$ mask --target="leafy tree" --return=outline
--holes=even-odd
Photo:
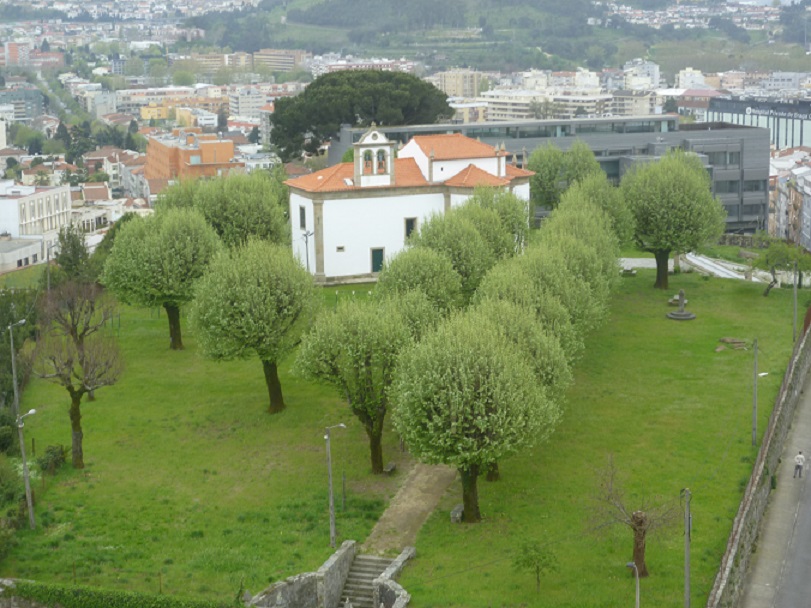
[[[766,288],[763,295],[768,296],[771,290],[780,283],[777,272],[794,272],[795,262],[799,273],[800,287],[802,286],[802,274],[811,270],[811,255],[800,246],[783,240],[771,237],[759,237],[761,246],[766,245],[766,250],[754,260],[753,265],[758,268],[768,271],[771,275],[772,279]]]
[[[521,570],[529,570],[535,575],[536,585],[536,592],[540,593],[541,575],[546,572],[556,572],[558,568],[556,558],[552,552],[536,541],[525,541],[520,546],[514,558],[513,563],[514,568]]]
[[[213,261],[209,270],[197,286],[190,319],[199,334],[200,349],[207,356],[221,361],[243,358],[256,354],[262,362],[270,402],[269,409],[270,414],[281,412],[285,407],[278,371],[278,362],[299,343],[302,330],[310,323],[317,299],[311,276],[292,255],[289,247],[252,239],[243,246],[221,252]]]
[[[139,129],[138,122],[134,119],[132,119],[129,124],[128,127],[128,133],[133,135],[137,133]]]
[[[94,279],[89,262],[89,255],[83,233],[77,226],[68,225],[59,230],[55,252],[54,259],[59,271],[52,274],[52,284],[59,284],[66,281],[81,282],[89,282]]]
[[[383,472],[382,436],[384,420],[389,408],[389,392],[399,353],[414,341],[407,322],[401,311],[399,299],[353,300],[344,303],[335,310],[321,315],[310,332],[303,338],[297,361],[298,369],[306,376],[320,380],[334,386],[347,401],[353,413],[362,423],[369,439],[372,473],[379,474]],[[430,319],[438,316],[425,297],[412,293],[406,299],[422,298],[422,317]]]
[[[254,126],[248,136],[248,141],[253,144],[258,144],[260,139],[260,135],[258,126]]]
[[[621,185],[624,196],[635,218],[635,239],[639,248],[654,254],[657,265],[657,276],[654,288],[668,289],[668,260],[671,252],[688,252],[721,236],[725,226],[725,209],[712,195],[709,175],[697,156],[680,151],[669,153],[659,161],[638,166],[623,178]]]
[[[40,50],[43,52],[50,52],[50,44],[47,39],[44,38],[40,46]]]
[[[493,210],[497,213],[504,228],[512,237],[512,243],[513,253],[521,253],[526,245],[529,228],[529,203],[510,192],[500,189],[485,187],[477,187],[474,191],[474,195],[467,200],[466,205],[474,205]]]
[[[104,235],[101,241],[95,248],[89,259],[91,277],[92,275],[96,281],[100,279],[107,259],[112,249],[117,236],[124,224],[138,217],[135,213],[126,213],[112,224]]]
[[[528,308],[534,312],[536,319],[543,329],[557,338],[570,365],[580,356],[584,347],[582,336],[572,323],[570,314],[557,296],[544,289],[534,281],[520,258],[498,264],[485,277],[475,295],[473,302],[479,304],[488,300],[503,300],[519,306]]]
[[[54,138],[59,140],[63,142],[65,149],[69,148],[71,144],[71,137],[65,124],[61,120],[55,134]]]
[[[531,367],[514,347],[498,334],[491,324],[482,324],[465,315],[460,315],[444,323],[401,355],[392,388],[393,423],[413,454],[423,462],[448,464],[458,468],[462,481],[464,510],[463,521],[473,523],[481,520],[477,487],[478,474],[489,465],[532,444],[548,434],[558,412],[549,402]]]
[[[375,293],[384,297],[400,296],[415,290],[424,293],[432,304],[444,316],[462,305],[462,278],[455,270],[449,257],[443,253],[426,247],[409,247],[387,261],[379,275]]]
[[[109,288],[125,303],[148,307],[163,306],[168,316],[171,350],[183,349],[180,321],[180,307],[192,300],[194,283],[205,273],[210,261],[221,246],[220,239],[197,211],[185,209],[170,209],[145,218],[132,219],[121,227],[104,267],[102,283]]]
[[[441,215],[435,214],[423,223],[418,234],[412,234],[411,241],[414,246],[431,248],[444,254],[450,259],[454,269],[461,277],[463,303],[467,304],[487,271],[494,265],[495,259],[492,250],[473,224],[460,215],[451,212]]]
[[[574,202],[570,206],[576,209],[589,207],[588,213],[592,213],[591,208],[596,205],[608,216],[618,243],[622,245],[632,242],[634,233],[634,217],[629,207],[624,199],[622,190],[612,185],[606,176],[601,173],[593,173],[576,183],[565,192],[561,198],[561,206],[570,199]]]
[[[360,70],[328,73],[316,78],[299,96],[277,99],[272,121],[271,140],[285,161],[299,156],[303,150],[314,154],[325,141],[339,133],[341,124],[368,126],[372,123],[394,125],[427,124],[435,122],[438,116],[451,114],[444,92],[415,76],[399,72]]]
[[[514,236],[502,225],[500,215],[493,209],[488,209],[469,200],[466,203],[450,212],[473,225],[486,244],[493,260],[497,262],[505,258],[513,256],[516,252]]]
[[[117,346],[112,338],[104,334],[103,328],[113,315],[114,304],[96,284],[69,281],[54,289],[45,301],[42,309],[43,335],[37,343],[35,371],[38,375],[64,387],[70,396],[71,402],[69,410],[72,442],[72,464],[75,469],[84,469],[83,438],[81,402],[84,395],[104,386],[115,384],[123,370],[123,363]]]
[[[537,149],[531,154],[527,164],[528,169],[534,171],[535,175],[530,178],[532,202],[536,205],[555,209],[559,203],[562,194],[566,189],[590,175],[601,171],[600,166],[586,143],[579,140],[573,143],[569,150],[564,152],[550,144]]]
[[[24,289],[2,289],[0,293],[0,327],[7,328],[25,317],[27,323],[13,327],[15,355],[19,356],[27,340],[36,338],[38,319],[38,309],[36,303],[39,291]],[[0,405],[7,411],[12,412],[13,392],[10,344],[5,344],[0,350]],[[23,356],[16,359],[18,389],[22,390],[26,383],[28,375]],[[8,331],[4,331],[5,336],[4,340],[8,340]]]
[[[288,192],[284,182],[284,172],[277,170],[272,173],[257,171],[242,175],[236,174],[217,180],[184,181],[165,190],[159,198],[157,205],[159,209],[183,207],[193,207],[201,213],[227,246],[232,247],[245,244],[249,238],[256,237],[280,244],[290,244],[290,229],[288,219]]]

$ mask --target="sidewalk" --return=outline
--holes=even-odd
[[[800,608],[808,605],[811,594],[811,555],[808,549],[811,545],[811,492],[808,488],[811,479],[811,374],[810,373],[804,386],[786,442],[777,474],[777,487],[772,493],[766,511],[763,524],[752,559],[739,608]],[[802,480],[793,478],[794,457],[801,449],[807,458]]]

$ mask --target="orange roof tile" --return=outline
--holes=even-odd
[[[489,186],[496,187],[508,185],[511,180],[499,177],[481,169],[471,164],[454,176],[444,182],[446,186],[459,187],[474,188],[478,186]]]
[[[284,184],[309,192],[327,192],[361,190],[360,186],[354,183],[354,163],[341,163],[305,176],[287,180]],[[394,187],[400,188],[407,187],[425,186],[429,185],[422,174],[414,159],[410,158],[395,159],[395,174]],[[364,187],[363,190],[367,190],[371,187]]]
[[[535,172],[514,166],[514,165],[506,164],[506,174],[508,178],[525,177],[530,177],[536,174]]]
[[[427,135],[417,135],[412,138],[427,156],[433,155],[436,160],[447,160],[473,158],[495,157],[497,151],[494,147],[463,135],[457,132],[456,134]]]

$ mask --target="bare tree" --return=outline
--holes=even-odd
[[[78,469],[84,468],[81,419],[81,399],[86,394],[90,394],[98,388],[114,384],[122,372],[123,364],[116,342],[103,332],[106,321],[111,319],[115,304],[94,284],[68,282],[53,291],[43,305],[42,320],[43,336],[38,340],[35,369],[36,374],[64,387],[70,395],[71,401],[69,412],[72,434],[72,465]]]
[[[673,524],[679,514],[679,506],[677,500],[658,497],[642,498],[638,509],[633,510],[629,507],[622,488],[618,481],[613,459],[613,455],[609,455],[607,467],[598,474],[598,490],[595,498],[594,521],[594,528],[598,530],[613,525],[620,524],[629,528],[633,534],[633,558],[639,577],[647,577],[649,573],[645,562],[646,540],[649,533]]]

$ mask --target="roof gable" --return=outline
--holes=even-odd
[[[458,133],[454,134],[428,135],[415,135],[411,141],[415,142],[427,157],[432,157],[436,160],[453,160],[475,158],[495,157],[498,153],[494,147]]]

